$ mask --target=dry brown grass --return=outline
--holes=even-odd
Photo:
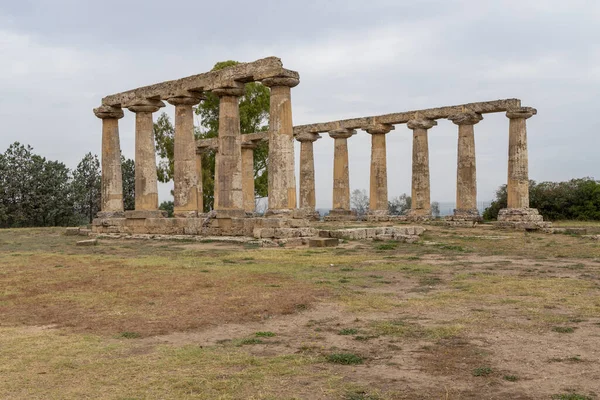
[[[62,236],[59,229],[0,230],[0,399],[84,398],[131,399],[157,398],[190,399],[287,399],[546,398],[567,388],[592,396],[600,367],[596,351],[600,344],[600,243],[574,236],[477,229],[450,229],[433,226],[420,243],[380,249],[376,243],[350,242],[337,249],[251,249],[236,245],[135,241],[102,241],[98,247],[75,247],[76,238]],[[363,365],[346,366],[327,363],[327,356],[336,353],[357,354],[365,360]],[[472,370],[486,367],[494,373],[475,377]],[[275,336],[256,339],[257,331],[274,332]],[[548,359],[579,359],[585,362],[548,362]],[[515,383],[503,379],[503,375],[520,377]],[[357,334],[339,335],[343,329]]]

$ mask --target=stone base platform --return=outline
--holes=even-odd
[[[444,217],[443,221],[445,225],[451,226],[468,227],[474,227],[479,223],[483,222],[483,220],[479,213],[477,209],[470,210],[466,210],[454,209],[454,215]]]
[[[494,225],[501,228],[507,228],[523,230],[546,230],[551,228],[552,223],[543,221],[543,217],[539,213],[537,209],[531,208],[508,208],[499,210],[498,219],[494,224]]]
[[[239,236],[257,237],[283,238],[316,236],[316,231],[310,231],[309,221],[305,219],[291,218],[227,218],[226,215],[211,212],[200,217],[173,218],[96,218],[92,224],[92,232],[98,234],[139,234],[162,235],[189,235],[212,236]],[[266,229],[263,237],[262,229]]]
[[[351,240],[363,240],[367,239],[378,240],[393,240],[411,243],[416,242],[425,231],[425,228],[418,226],[398,226],[394,227],[362,228],[356,228],[332,230],[322,230],[318,231],[319,237],[332,238]]]
[[[327,216],[324,217],[324,221],[332,222],[335,221],[357,221],[358,217],[355,211],[351,210],[344,210],[332,209]]]

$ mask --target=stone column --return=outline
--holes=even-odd
[[[147,99],[136,103],[129,106],[128,109],[136,114],[135,145],[135,211],[130,211],[126,212],[126,218],[155,218],[164,216],[164,212],[158,210],[158,193],[156,161],[152,114],[165,106],[163,102],[159,100],[151,100]]]
[[[412,204],[409,212],[409,216],[418,218],[423,217],[431,217],[430,187],[429,160],[428,143],[427,130],[437,125],[437,121],[426,119],[415,119],[407,122],[407,127],[413,131],[412,175]]]
[[[505,114],[509,119],[509,147],[507,192],[508,196],[507,203],[507,208],[499,211],[498,220],[500,224],[518,228],[531,229],[547,228],[551,224],[543,222],[543,218],[539,213],[537,209],[529,208],[529,189],[528,160],[527,139],[526,120],[537,113],[536,109],[529,107],[522,107],[515,110],[510,110]]]
[[[483,119],[481,114],[473,112],[466,112],[457,114],[448,117],[454,124],[458,125],[458,147],[456,208],[454,211],[454,217],[461,219],[477,221],[481,219],[477,207],[477,196],[476,163],[474,125]]]
[[[299,80],[295,78],[277,77],[264,79],[261,83],[271,88],[270,106],[269,158],[268,173],[268,206],[267,215],[281,215],[289,214],[296,206],[296,193],[292,115],[291,98],[291,88],[298,85]]]
[[[329,132],[330,137],[334,138],[334,160],[333,183],[333,206],[329,216],[334,217],[355,216],[351,210],[350,205],[349,165],[347,139],[356,134],[356,131],[351,129],[339,129],[334,131]]]
[[[245,217],[243,191],[241,136],[240,127],[239,104],[239,97],[244,94],[244,85],[240,83],[238,87],[219,88],[212,91],[220,98],[219,109],[218,149],[216,155],[215,186],[215,203],[214,208],[219,218]]]
[[[305,132],[296,136],[296,140],[301,143],[300,154],[300,158],[299,207],[307,218],[314,219],[320,219],[320,214],[316,211],[315,178],[314,156],[313,147],[313,143],[321,137],[318,133]]]
[[[509,144],[508,177],[507,190],[508,196],[508,208],[529,208],[529,187],[528,162],[526,120],[536,114],[537,110],[527,107],[516,110],[507,112],[506,115],[509,119]]]
[[[201,215],[204,211],[203,204],[203,183],[202,166],[202,162],[204,150],[196,149],[196,162],[197,196],[197,213]]]
[[[254,173],[254,150],[257,145],[251,141],[247,142],[242,142],[241,147],[242,169],[242,183],[243,203],[243,207],[246,213],[255,213],[255,196]]]
[[[371,135],[372,142],[371,153],[370,178],[370,188],[369,215],[384,216],[388,214],[388,193],[387,170],[386,145],[386,139],[385,135],[395,128],[391,125],[385,124],[378,124],[365,130]]]
[[[178,96],[167,99],[170,104],[175,105],[174,163],[174,217],[197,217],[197,204],[198,198],[196,168],[196,157],[193,118],[193,105],[197,104],[201,101],[198,97],[186,96]]]
[[[101,210],[98,214],[98,218],[121,218],[124,216],[122,175],[121,164],[121,156],[118,123],[118,119],[122,118],[124,114],[121,108],[104,105],[93,110],[95,115],[102,120],[102,152],[101,163],[102,167],[101,190]]]

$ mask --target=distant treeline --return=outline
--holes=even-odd
[[[559,220],[600,220],[600,182],[590,178],[581,178],[563,182],[541,182],[529,181],[530,208],[537,208],[546,220],[552,221]],[[507,207],[507,187],[503,184],[496,193],[496,198],[483,214],[483,218],[487,220],[495,220],[500,209]]]
[[[98,157],[89,153],[85,155],[74,170],[70,170],[63,162],[52,161],[33,153],[33,147],[14,142],[0,157],[0,227],[66,226],[90,223],[100,208],[101,182],[101,171]],[[134,209],[134,161],[122,158],[124,190],[124,200],[126,209]]]

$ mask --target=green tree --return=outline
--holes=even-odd
[[[600,183],[591,178],[581,178],[563,182],[545,182],[537,183],[533,181],[529,182],[530,207],[538,209],[541,215],[547,220],[600,220]],[[507,207],[507,188],[505,184],[497,190],[495,199],[482,215],[485,220],[493,220],[497,218],[500,209]]]
[[[411,196],[409,196],[405,193],[401,195],[388,201],[388,210],[390,215],[402,215],[406,213],[410,210],[412,202]]]
[[[123,189],[123,194],[124,210],[135,210],[135,165],[134,160],[125,158],[125,157],[121,156],[122,179]]]
[[[167,217],[172,218],[174,214],[174,202],[172,201],[164,201],[160,204],[159,209],[167,212]]]
[[[246,83],[245,91],[239,102],[240,118],[240,128],[242,134],[267,131],[270,105],[270,92],[268,88],[259,83]],[[174,129],[167,114],[162,113],[154,125],[157,152],[162,159],[158,166],[158,179],[162,182],[169,182],[173,177],[173,143]],[[206,93],[206,98],[196,108],[196,114],[200,116],[200,125],[196,130],[195,135],[197,139],[217,137],[219,125],[219,100],[217,96],[211,93]],[[255,192],[258,197],[267,197],[268,178],[267,174],[268,164],[268,143],[261,143],[254,151],[254,164]],[[204,154],[202,160],[202,176],[205,212],[213,208],[214,196],[215,153],[209,151]],[[239,62],[230,60],[215,64],[213,71],[219,70],[239,64]]]
[[[101,176],[100,163],[97,156],[87,153],[78,164],[73,173],[73,184],[74,204],[75,212],[86,220],[91,223],[96,214],[100,211],[101,199]]]

